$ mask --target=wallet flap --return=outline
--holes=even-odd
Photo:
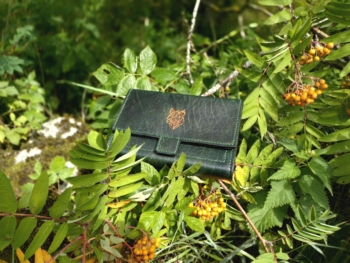
[[[222,99],[214,98],[148,91],[132,89],[128,93],[118,116],[111,130],[124,130],[130,127],[132,134],[157,138],[160,140],[157,147],[160,152],[168,152],[172,154],[176,151],[177,144],[181,142],[190,143],[194,143],[200,145],[210,145],[216,147],[232,148],[237,146],[242,106],[242,100]]]
[[[179,147],[180,141],[180,139],[178,138],[173,138],[165,137],[161,136],[158,141],[156,149],[156,152],[160,154],[164,154],[173,156],[176,155],[177,152]]]

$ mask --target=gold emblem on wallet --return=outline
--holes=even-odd
[[[186,110],[176,110],[173,108],[170,109],[170,113],[169,115],[166,119],[166,123],[168,123],[169,127],[173,130],[174,130],[181,126],[184,122],[184,117],[186,113]]]

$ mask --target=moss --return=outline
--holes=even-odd
[[[32,135],[26,142],[22,142],[19,148],[8,145],[5,149],[0,149],[0,159],[4,160],[0,164],[0,169],[8,176],[18,197],[20,193],[20,187],[31,180],[28,176],[34,173],[34,166],[38,160],[42,165],[43,170],[49,169],[50,162],[57,156],[62,156],[67,160],[69,160],[69,152],[75,145],[76,141],[84,140],[88,132],[88,127],[82,123],[79,127],[76,123],[72,124],[67,116],[56,126],[59,128],[59,132],[56,138],[46,137],[38,133]],[[40,149],[43,151],[38,155],[27,158],[27,160],[16,164],[15,159],[19,152],[26,149],[29,150],[35,147]],[[61,139],[61,135],[69,131],[72,127],[76,127],[78,130],[74,135],[65,139]]]
[[[9,178],[13,186],[16,196],[20,196],[20,187],[31,180],[28,175],[35,173],[34,166],[38,160],[42,165],[42,170],[47,170],[52,160],[57,156],[62,156],[67,160],[69,160],[69,152],[75,145],[77,141],[85,140],[89,130],[87,126],[83,124],[79,125],[70,122],[68,117],[66,117],[58,124],[59,132],[56,138],[46,137],[38,133],[34,134],[26,141],[21,143],[20,147],[16,147],[11,145],[6,145],[6,147],[0,148],[0,168]],[[26,149],[29,150],[36,147],[42,150],[41,154],[25,159],[27,160],[16,164],[15,159],[19,152]],[[1,252],[0,263],[5,262],[12,262],[12,250],[10,246]],[[56,198],[57,197],[51,191],[41,215],[48,215],[48,210],[53,204]],[[69,131],[71,127],[75,127],[79,130],[73,135],[63,140],[60,135]],[[21,248],[24,252],[25,251],[36,233],[34,230],[31,236]],[[47,250],[52,241],[53,233],[51,235],[42,247]],[[19,212],[28,213],[25,209]],[[38,227],[43,223],[40,221],[37,227]],[[19,222],[23,218],[18,218]],[[30,262],[34,262],[32,258]]]

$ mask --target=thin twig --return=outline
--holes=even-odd
[[[190,70],[191,62],[191,51],[192,35],[194,30],[195,24],[200,2],[200,0],[197,0],[194,8],[192,17],[191,24],[188,34],[187,45],[186,66],[186,70],[189,77],[190,85],[192,86],[194,82],[191,73],[191,68]]]
[[[266,252],[269,253],[269,251],[266,245],[266,241],[262,236],[243,208],[237,200],[235,196],[226,186],[220,179],[217,179],[217,181],[226,192],[231,198],[235,204],[241,212],[252,228],[260,240]]]
[[[246,36],[244,29],[243,15],[241,14],[238,15],[238,20],[240,31],[241,37],[244,39]]]
[[[215,87],[210,88],[208,91],[201,95],[204,96],[208,96],[213,94],[222,87],[226,87],[228,83],[230,83],[239,76],[239,71],[237,70],[235,70],[231,73],[230,73],[228,77],[214,86]],[[244,65],[243,67],[246,68],[250,67],[253,64],[249,61],[247,61]]]

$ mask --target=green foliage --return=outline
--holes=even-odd
[[[87,256],[96,257],[100,262],[112,259],[116,261],[132,256],[132,245],[141,236],[161,237],[161,250],[157,252],[157,260],[193,262],[229,262],[239,257],[242,262],[248,259],[254,262],[288,262],[306,258],[311,262],[317,261],[320,254],[330,259],[319,247],[330,248],[329,244],[338,233],[347,211],[338,210],[347,191],[342,185],[349,184],[350,132],[350,92],[346,85],[339,88],[342,82],[347,83],[350,70],[349,53],[349,5],[343,1],[322,1],[260,0],[255,4],[246,2],[242,10],[239,1],[231,7],[222,7],[223,3],[203,4],[212,23],[206,27],[199,12],[194,36],[189,66],[185,59],[185,36],[174,33],[168,18],[158,24],[152,11],[156,6],[143,5],[142,15],[127,2],[95,1],[74,3],[75,8],[65,9],[65,4],[28,2],[28,11],[45,12],[45,18],[28,27],[9,22],[4,31],[5,40],[0,59],[0,73],[4,74],[0,87],[1,106],[0,143],[7,141],[16,145],[43,122],[44,93],[32,72],[27,79],[21,78],[35,54],[44,65],[35,67],[49,85],[45,85],[47,96],[52,98],[58,85],[73,84],[94,93],[86,100],[88,112],[87,119],[96,131],[90,132],[86,142],[78,142],[76,148],[71,151],[71,161],[85,172],[81,176],[71,177],[72,171],[64,167],[64,158],[54,157],[48,171],[43,171],[39,162],[35,168],[35,174],[29,176],[37,182],[25,185],[21,198],[17,201],[6,176],[0,172],[0,192],[9,202],[0,204],[0,249],[23,247],[33,234],[34,240],[26,247],[25,256],[32,256],[52,232],[48,251],[64,263]],[[136,160],[135,156],[140,146],[135,146],[125,155],[119,155],[130,139],[130,130],[113,133],[111,143],[107,142],[105,132],[112,124],[128,91],[133,88],[196,95],[200,95],[229,76],[236,76],[214,93],[215,97],[239,98],[244,100],[241,135],[234,175],[227,185],[247,212],[247,216],[263,236],[270,252],[251,249],[254,244],[254,229],[246,223],[244,216],[234,208],[228,195],[223,194],[228,208],[213,219],[206,221],[194,216],[190,204],[220,192],[219,186],[212,178],[198,177],[199,163],[184,171],[186,156],[182,155],[170,168],[165,167],[159,171],[143,160]],[[286,100],[286,95],[302,91],[306,84],[314,86],[321,78],[329,85],[310,103],[294,105]],[[306,64],[301,61],[311,47],[324,46],[328,43],[334,43],[335,47],[328,55]],[[240,28],[216,27],[227,10],[239,13]],[[46,207],[49,187],[53,188],[59,180],[66,180],[72,185]],[[75,101],[81,90],[75,89],[69,93],[63,90],[61,100]],[[114,34],[108,21],[122,21],[118,34]],[[184,7],[184,16],[177,15],[173,21],[186,20],[191,14]],[[22,208],[29,209],[28,215],[20,221],[17,211]],[[122,58],[122,66],[107,62],[111,58]],[[109,17],[115,8],[126,11],[119,16]],[[186,65],[190,67],[195,83],[190,84]],[[132,25],[124,18],[132,14],[136,16]],[[48,63],[55,53],[57,62],[49,68]],[[318,255],[313,257],[306,252],[311,247]],[[158,6],[173,7],[174,3],[168,1]],[[93,79],[85,82],[87,72],[92,72]],[[5,21],[14,21],[10,9]],[[57,98],[50,105],[54,110],[58,107]],[[99,56],[93,56],[92,47],[97,47]],[[43,56],[38,53],[37,48],[48,50]],[[47,210],[44,223],[38,218]],[[24,9],[20,4],[16,13],[23,14]],[[346,251],[338,238],[339,250]],[[64,78],[70,81],[53,82]],[[173,37],[164,39],[161,34]],[[209,34],[203,28],[211,28]],[[141,40],[134,37],[136,31]],[[70,15],[62,15],[68,10]],[[127,48],[122,45],[126,40]]]
[[[21,139],[27,139],[27,136],[34,130],[39,130],[42,124],[46,119],[44,112],[43,106],[45,102],[44,97],[44,91],[35,79],[35,73],[33,72],[25,78],[18,79],[14,81],[0,81],[0,144],[8,141],[12,144],[19,145]]]

